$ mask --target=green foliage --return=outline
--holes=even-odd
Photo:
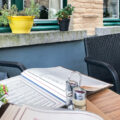
[[[25,8],[25,10],[24,10],[26,15],[31,16],[39,17],[40,10],[39,7],[40,7],[39,4],[35,4],[34,0],[31,0],[31,3],[29,8]]]
[[[40,12],[40,8],[39,10],[40,7],[38,3],[37,5],[34,1],[35,0],[31,0],[30,7],[29,8],[25,8],[24,10],[18,12],[18,15],[28,16],[32,16],[39,17],[40,13],[39,15]]]
[[[7,5],[5,5],[3,9],[0,10],[1,15],[0,18],[0,26],[3,26],[1,25],[6,26],[7,26],[9,22],[8,21],[7,16],[9,16],[9,12],[7,8]]]
[[[71,16],[73,11],[74,11],[74,7],[70,4],[68,5],[64,8],[59,11],[58,11],[56,15],[59,20],[65,19],[69,19],[70,18],[70,14]]]
[[[8,90],[7,86],[5,85],[0,84],[0,101],[4,103],[7,103],[7,100],[4,96],[7,94]]]
[[[33,1],[35,0],[31,0],[31,3],[29,8],[26,8],[22,11],[18,11],[18,9],[16,5],[12,5],[11,8],[12,9],[8,9],[6,4],[0,11],[1,16],[0,17],[0,26],[6,26],[10,23],[9,22],[7,18],[9,16],[32,16],[39,17],[39,12],[40,14],[39,6],[40,8],[39,4],[37,4]]]
[[[17,16],[18,14],[18,9],[16,5],[12,5],[10,9],[9,11],[8,9],[8,15],[11,16]]]
[[[74,7],[70,4],[69,4],[63,9],[68,12],[69,15],[72,15],[73,10],[74,12]]]

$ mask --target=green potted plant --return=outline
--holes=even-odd
[[[70,20],[70,18],[74,10],[74,7],[70,4],[68,5],[64,8],[57,12],[56,16],[57,16],[59,27],[60,25],[60,30],[63,31],[68,31]]]
[[[17,7],[15,6],[17,5],[12,5],[10,11],[5,5],[3,9],[1,9],[1,12],[2,16],[0,17],[5,17],[3,18],[7,21],[5,22],[10,24],[9,25],[12,31],[12,33],[28,33],[30,32],[33,25],[34,19],[35,17],[39,17],[39,12],[40,12],[39,8],[39,4],[35,4],[34,0],[31,0],[31,3],[29,8],[26,8],[22,11],[18,11]]]

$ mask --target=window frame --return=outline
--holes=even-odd
[[[117,2],[119,2],[118,7],[119,5],[118,9],[119,7],[118,13],[119,11],[119,18],[104,18],[103,16],[103,22],[104,26],[120,26],[120,0]]]
[[[117,13],[118,11],[118,17],[116,18],[111,18],[113,17],[109,18],[103,18],[106,19],[119,19],[120,14],[120,0],[118,0],[118,2],[119,4],[117,5],[118,9]]]
[[[11,0],[11,5],[16,4],[16,5],[18,9],[19,10],[23,10],[23,0]]]

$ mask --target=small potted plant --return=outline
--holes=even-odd
[[[74,12],[74,7],[70,4],[68,5],[64,8],[57,12],[56,16],[57,16],[59,27],[60,25],[60,31],[68,31],[70,21],[70,17],[71,17],[73,10]]]
[[[22,11],[18,11],[17,7],[15,6],[17,5],[12,5],[10,10],[5,7],[1,10],[1,13],[3,17],[5,14],[5,19],[7,19],[10,27],[12,31],[12,33],[28,33],[30,32],[33,25],[34,19],[35,17],[39,17],[39,12],[40,12],[39,8],[39,4],[35,4],[34,0],[31,0],[31,3],[29,8],[26,8]]]
[[[8,89],[6,85],[4,85],[0,84],[0,100],[1,104],[0,105],[8,103],[7,102],[7,98],[6,100],[5,96],[8,92]]]

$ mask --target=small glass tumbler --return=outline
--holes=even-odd
[[[81,73],[77,72],[78,71],[75,71],[71,72],[70,76],[68,76],[68,80],[66,82],[66,104],[67,108],[73,110],[73,105],[72,101],[73,91],[74,88],[80,86],[81,82]]]
[[[75,110],[86,110],[86,91],[79,87],[75,87],[73,90],[73,96],[72,101],[74,109]]]
[[[74,81],[66,81],[66,104],[68,108],[69,109],[73,109],[72,106],[73,106],[72,103],[73,89],[74,87],[78,87],[78,83],[77,83]]]

